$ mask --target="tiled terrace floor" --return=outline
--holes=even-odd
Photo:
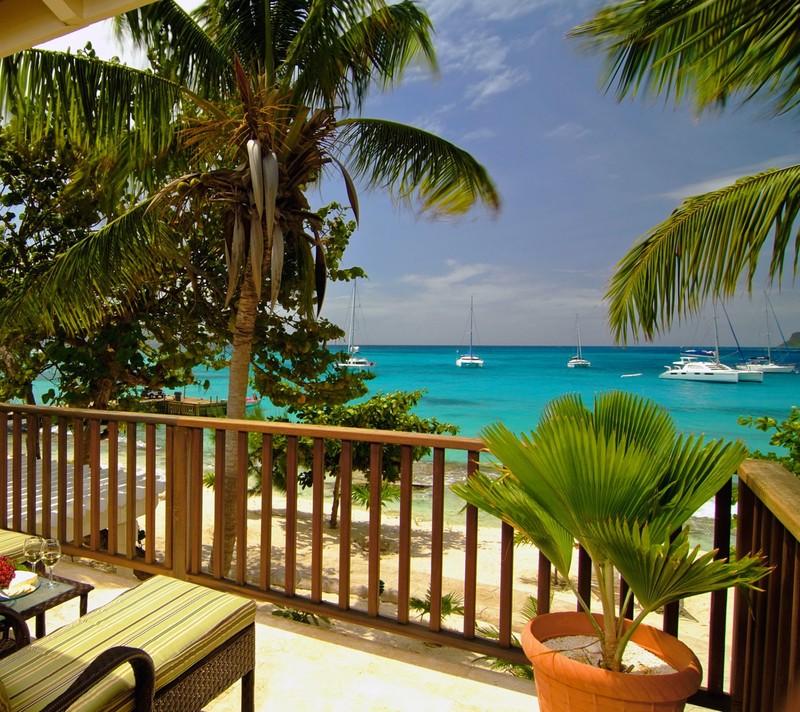
[[[256,710],[292,709],[301,712],[320,709],[329,712],[476,712],[499,710],[538,711],[532,683],[477,667],[469,662],[475,655],[450,649],[433,648],[420,642],[333,622],[331,629],[318,628],[281,619],[271,615],[271,606],[259,606],[257,621]],[[128,571],[112,574],[64,560],[54,570],[62,576],[91,583],[96,587],[89,597],[89,610],[104,604],[137,582]],[[78,601],[71,601],[47,613],[48,631],[78,617]],[[236,712],[239,708],[239,690],[237,685],[206,708],[206,712]]]

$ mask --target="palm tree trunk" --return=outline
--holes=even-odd
[[[231,419],[244,419],[246,415],[246,401],[258,302],[248,259],[238,302],[232,345],[228,388],[227,417]],[[230,571],[236,539],[237,514],[236,509],[237,475],[237,440],[231,432],[226,440],[223,508],[224,526],[222,569],[222,574],[226,575]],[[241,464],[246,477],[246,463]]]

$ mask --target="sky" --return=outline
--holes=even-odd
[[[738,177],[800,162],[797,127],[789,117],[767,117],[764,105],[732,106],[725,111],[696,115],[689,106],[676,107],[660,98],[618,101],[601,86],[602,60],[566,37],[570,29],[589,18],[597,3],[586,0],[422,0],[433,22],[439,69],[435,76],[422,67],[411,67],[401,87],[369,97],[362,115],[403,122],[433,132],[469,151],[489,172],[501,196],[502,208],[496,217],[480,206],[461,218],[433,221],[393,202],[387,193],[359,191],[360,222],[345,256],[346,264],[362,266],[369,278],[358,282],[357,341],[362,344],[467,344],[470,301],[473,297],[477,345],[566,345],[574,342],[577,315],[583,346],[612,344],[604,295],[615,266],[640,236],[667,217],[686,197],[731,183]],[[744,290],[725,305],[741,345],[763,346],[767,336],[764,301],[765,279],[758,277],[751,297]],[[100,56],[133,56],[113,40],[106,22],[45,44],[52,49],[81,48],[89,39]],[[788,273],[779,290],[772,286],[769,296],[784,334],[800,331],[800,288]],[[711,306],[699,317],[679,325],[657,340],[656,345],[707,345],[713,342]],[[343,283],[330,284],[322,316],[346,326],[353,287]],[[333,172],[324,178],[317,197],[320,204],[347,200],[341,183]],[[720,341],[732,345],[730,330],[720,314]],[[775,322],[769,328],[773,345],[777,342]]]

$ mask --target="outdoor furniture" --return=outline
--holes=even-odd
[[[78,699],[82,709],[110,711],[129,710],[197,711],[238,680],[242,679],[242,712],[254,711],[255,609],[254,601],[165,576],[155,576],[84,616],[44,637],[29,643],[27,629],[13,609],[0,605],[0,614],[7,618],[21,647],[0,659],[0,711],[65,710]]]
[[[0,598],[0,603],[16,612],[24,621],[35,617],[35,635],[37,639],[46,636],[46,626],[45,615],[47,611],[68,601],[79,598],[79,616],[86,615],[88,607],[88,595],[95,588],[90,584],[75,581],[54,575],[53,580],[57,585],[52,588],[46,584],[47,577],[40,574],[40,585],[35,591],[10,600]]]
[[[3,529],[0,529],[0,556],[4,556],[14,561],[23,558],[23,545],[25,541],[30,535],[26,533],[22,533]]]

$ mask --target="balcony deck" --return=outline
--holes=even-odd
[[[0,404],[8,438],[0,443],[0,528],[57,535],[66,554],[103,562],[125,575],[109,578],[86,567],[76,572],[59,563],[60,572],[94,582],[93,607],[135,583],[130,568],[177,577],[260,600],[258,669],[260,702],[288,702],[300,710],[322,703],[335,709],[426,710],[538,709],[532,683],[475,666],[471,661],[480,654],[525,661],[513,638],[519,631],[518,613],[532,592],[540,613],[576,608],[574,593],[566,599],[543,553],[516,545],[513,526],[482,520],[474,507],[447,508],[448,476],[470,476],[481,465],[482,441],[470,438],[273,422],[197,418]],[[800,481],[778,464],[751,460],[739,467],[735,551],[732,545],[732,480],[716,494],[712,545],[721,559],[737,552],[762,551],[774,569],[760,592],[715,591],[701,613],[686,617],[680,601],[664,607],[660,627],[692,646],[704,666],[704,685],[692,699],[696,709],[783,710],[800,672]],[[369,481],[369,508],[364,512],[347,497],[340,499],[337,527],[328,526],[332,468],[338,471],[344,493],[361,477]],[[275,603],[333,618],[332,630],[304,626],[271,616]],[[592,567],[588,553],[578,548],[575,584],[583,600],[592,601]],[[399,508],[383,511],[380,488],[387,466],[394,467],[400,486]],[[449,592],[463,600],[463,613],[449,620],[442,601]],[[412,600],[427,593],[431,609],[421,621]],[[144,488],[144,514],[134,497],[119,498],[122,483],[128,492]],[[222,571],[225,539],[235,543],[230,571]],[[208,710],[237,709],[238,690]],[[414,468],[414,454],[420,447],[430,453],[422,471]],[[252,497],[248,490],[253,472],[261,475],[262,491]],[[140,558],[131,554],[141,531],[146,532]],[[276,489],[275,471],[285,474],[285,489]],[[203,480],[212,472],[218,486],[209,491]],[[326,459],[330,446],[337,454],[333,464]],[[480,625],[492,625],[496,634],[485,634]]]
[[[282,619],[270,614],[274,607],[260,603],[257,618],[256,710],[268,710],[290,707],[297,710],[325,709],[329,712],[368,710],[375,712],[482,712],[493,709],[538,711],[532,682],[482,668],[471,663],[474,654],[452,648],[432,647],[420,641],[334,621],[330,628],[315,627]],[[138,582],[129,570],[110,573],[82,564],[70,562],[66,556],[54,569],[59,575],[91,583],[96,588],[89,596],[89,609],[98,608]],[[47,630],[51,630],[78,618],[78,601],[71,601],[47,613]],[[205,712],[234,712],[239,709],[239,684],[205,708]]]

